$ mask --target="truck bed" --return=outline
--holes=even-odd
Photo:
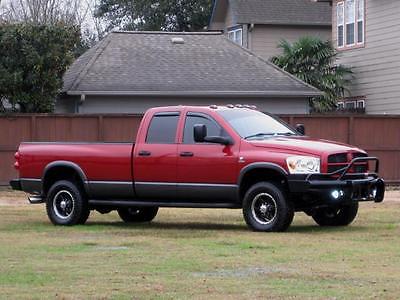
[[[20,162],[20,178],[41,179],[43,171],[47,165],[54,161],[68,161],[77,164],[85,173],[88,181],[102,181],[104,180],[132,182],[132,170],[133,166],[131,160],[134,143],[97,143],[55,142],[36,142],[32,143],[22,143],[19,148]]]

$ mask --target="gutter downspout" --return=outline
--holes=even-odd
[[[247,48],[251,51],[253,50],[252,43],[252,35],[251,33],[253,32],[255,25],[256,24],[252,23],[248,25],[247,42]]]

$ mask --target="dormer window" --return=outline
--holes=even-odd
[[[242,28],[237,28],[228,31],[228,38],[234,42],[242,46],[243,44],[243,32]]]

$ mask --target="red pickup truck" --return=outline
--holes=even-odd
[[[241,208],[246,222],[251,229],[258,231],[284,231],[290,226],[295,212],[302,211],[308,214],[321,226],[346,226],[356,218],[359,201],[383,201],[385,189],[384,181],[378,175],[379,161],[359,148],[334,142],[312,139],[304,135],[304,127],[299,126],[295,129],[276,118],[249,107],[237,106],[213,106],[207,107],[178,106],[149,109],[145,115],[140,126],[135,143],[22,143],[15,155],[15,168],[19,170],[19,179],[12,180],[10,184],[13,188],[32,194],[29,198],[30,203],[46,203],[47,213],[52,223],[59,225],[84,224],[93,209],[105,214],[116,209],[124,222],[149,222],[156,216],[159,207],[222,208]]]

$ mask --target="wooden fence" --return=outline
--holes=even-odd
[[[14,154],[20,142],[25,141],[76,141],[99,142],[125,142],[134,140],[142,115],[113,114],[101,115],[64,115],[30,114],[28,115],[20,115],[0,116],[0,185],[7,185],[9,180],[17,176],[17,172],[13,168]],[[381,174],[389,183],[400,183],[400,115],[394,116],[320,115],[299,115],[291,116],[285,115],[281,118],[293,125],[300,123],[305,124],[307,136],[332,140],[352,144],[366,150],[371,155],[380,157],[381,163]]]

